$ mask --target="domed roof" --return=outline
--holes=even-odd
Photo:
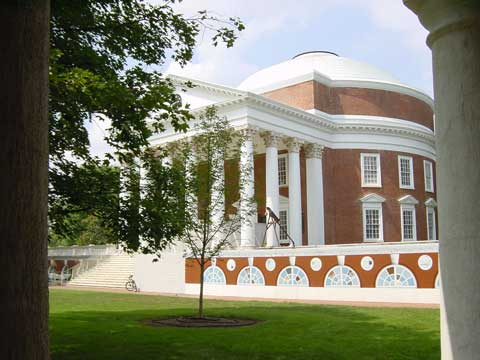
[[[341,57],[334,53],[323,51],[315,51],[300,54],[291,59],[266,68],[253,74],[243,81],[238,87],[239,89],[256,93],[261,93],[291,85],[301,82],[315,79],[327,85],[335,86],[335,83],[345,86],[351,83],[350,86],[370,88],[382,88],[381,84],[387,84],[410,88],[410,87],[402,83],[389,73],[368,64],[347,58]]]

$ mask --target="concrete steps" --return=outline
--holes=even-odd
[[[93,287],[116,288],[124,288],[129,276],[133,275],[135,259],[127,254],[121,254],[119,255],[114,255],[110,256],[93,268],[79,275],[70,281],[66,286],[80,286]]]

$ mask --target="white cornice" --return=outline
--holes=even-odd
[[[198,87],[206,90],[212,92],[236,97],[245,96],[247,92],[226,86],[189,78],[171,74],[166,77],[171,80],[173,84],[180,86],[186,85],[184,84],[189,83],[194,84],[194,87]],[[186,90],[189,87],[185,86]]]
[[[405,243],[401,242],[369,243],[350,244],[342,245],[331,245],[305,246],[294,248],[283,247],[277,248],[264,248],[246,249],[228,250],[222,251],[218,257],[228,258],[241,257],[250,257],[259,258],[263,257],[292,256],[303,256],[354,255],[385,254],[425,253],[438,253],[438,241],[427,241],[423,240],[419,241]]]
[[[279,115],[287,115],[298,119],[302,119],[330,133],[376,133],[393,134],[403,136],[420,138],[424,142],[433,147],[434,147],[434,136],[433,131],[428,128],[406,120],[388,118],[351,115],[342,117],[337,115],[330,115],[326,113],[318,114],[312,114],[303,110],[289,106],[253,93],[246,93],[246,95],[235,99],[217,103],[214,105],[219,109],[225,109],[231,107],[242,105],[252,105],[263,110],[268,110]],[[192,112],[194,114],[199,113],[205,110],[204,108],[199,108]]]

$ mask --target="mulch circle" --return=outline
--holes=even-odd
[[[258,323],[258,321],[249,319],[229,318],[207,317],[200,318],[198,317],[176,317],[178,318],[151,319],[143,321],[145,324],[156,327],[170,326],[171,327],[198,328],[225,327],[231,327],[250,326]]]

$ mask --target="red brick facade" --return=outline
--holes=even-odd
[[[285,104],[305,110],[316,109],[327,113],[336,115],[341,114],[378,116],[402,119],[418,123],[434,130],[433,115],[433,111],[430,105],[412,96],[402,94],[386,90],[346,87],[337,88],[326,86],[315,81],[307,81],[301,83],[268,92],[261,95]]]
[[[400,254],[398,264],[406,267],[414,274],[418,288],[434,288],[436,279],[438,272],[438,253],[434,252],[427,253],[408,253]],[[355,271],[359,278],[361,287],[366,288],[375,288],[377,277],[381,270],[392,264],[390,254],[363,254],[361,255],[345,255],[345,265],[350,267]],[[310,287],[324,287],[325,278],[329,271],[338,264],[337,256],[333,255],[321,256],[296,256],[295,265],[301,268],[306,274],[308,278]],[[248,258],[244,257],[225,257],[216,259],[216,266],[222,270],[226,278],[226,285],[236,285],[238,276],[241,270],[248,265]],[[274,271],[268,271],[266,268],[266,257],[258,257],[253,259],[253,265],[261,271],[265,279],[265,286],[276,286],[278,277],[281,271],[286,267],[290,265],[289,257],[285,256],[274,257],[276,264]],[[196,260],[187,257],[186,262],[186,269],[185,282],[188,284],[194,284],[199,283],[200,277],[200,269]],[[432,265],[430,269],[426,270],[419,269],[418,261],[421,255],[427,255],[431,257],[432,261]],[[367,255],[373,259],[374,264],[372,269],[367,271],[362,268],[361,263],[362,258]],[[322,263],[321,269],[317,271],[313,271],[310,264],[313,257],[318,257]],[[235,260],[236,266],[232,272],[228,270],[226,264],[229,259]],[[211,266],[210,261],[207,266]]]

